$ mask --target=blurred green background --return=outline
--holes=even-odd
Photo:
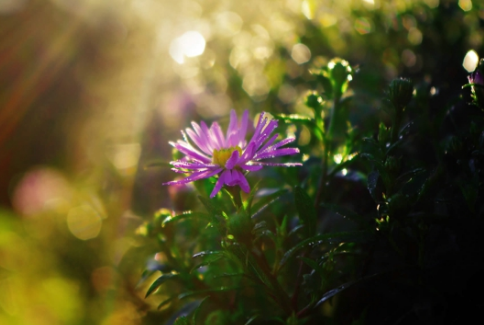
[[[179,129],[187,127],[190,120],[226,118],[230,109],[250,110],[252,116],[263,110],[277,113],[310,112],[303,103],[312,82],[310,70],[322,66],[334,57],[341,57],[357,68],[358,101],[363,104],[357,114],[367,119],[384,118],[377,114],[386,84],[395,77],[402,76],[430,86],[434,94],[432,108],[458,97],[468,71],[473,71],[483,50],[484,4],[476,0],[320,0],[249,0],[236,2],[227,0],[172,1],[160,0],[0,0],[0,324],[151,324],[155,314],[156,298],[143,299],[146,288],[137,285],[149,256],[135,236],[135,228],[161,207],[178,208],[172,189],[160,185],[173,177],[169,168],[147,168],[152,162],[170,160],[172,154],[166,142],[179,137]],[[309,143],[309,133],[303,130],[298,140],[301,145]]]

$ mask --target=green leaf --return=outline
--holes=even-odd
[[[249,319],[244,325],[249,325],[258,318],[259,318],[259,315],[255,314],[257,315],[254,315],[250,318]]]
[[[252,278],[246,276],[246,274],[242,272],[239,272],[235,273],[225,273],[213,276],[213,279],[224,278],[240,277],[244,277],[245,276],[250,279],[252,280]]]
[[[175,321],[174,325],[190,325],[190,324],[189,320],[187,316],[182,316],[178,317]]]
[[[251,218],[255,218],[267,208],[271,205],[276,202],[284,195],[288,193],[288,189],[282,189],[267,195],[263,197],[250,208]],[[253,213],[252,215],[252,211],[256,211]]]
[[[200,294],[209,293],[226,292],[244,288],[240,286],[231,286],[229,287],[223,286],[221,287],[213,288],[209,289],[194,291],[189,291],[178,295],[178,299],[182,299]]]
[[[339,205],[333,204],[326,204],[322,203],[321,206],[327,209],[340,215],[344,218],[348,218],[356,223],[361,225],[366,223],[366,220],[360,215],[356,213],[350,209]]]
[[[179,321],[181,325],[194,325],[190,320],[188,317],[195,309],[199,307],[201,300],[197,300],[195,301],[189,302],[187,303],[174,314],[171,317],[165,324],[166,325],[174,325],[178,324]]]
[[[164,306],[176,299],[177,299],[177,298],[176,294],[175,296],[172,296],[169,298],[160,303],[157,307],[157,309],[159,309]]]
[[[226,253],[223,251],[203,251],[198,253],[197,253],[192,256],[192,258],[207,256],[212,255],[223,255]]]
[[[370,194],[376,202],[380,202],[382,200],[381,195],[381,186],[380,186],[378,181],[380,177],[380,175],[378,171],[374,170],[368,175],[368,184],[367,184]]]
[[[318,307],[323,303],[339,293],[354,285],[368,280],[390,272],[391,271],[386,271],[384,272],[375,274],[368,276],[352,281],[346,283],[341,285],[338,287],[331,290],[330,290],[323,295],[320,299],[313,307],[313,308],[317,308]]]
[[[209,213],[211,213],[215,215],[222,215],[222,211],[212,200],[199,195],[198,198],[202,203],[205,207]]]
[[[357,281],[353,281],[344,284],[334,289],[330,290],[324,294],[316,304],[314,308],[318,307],[319,306],[323,303],[347,288],[356,282]]]
[[[196,254],[192,256],[193,258],[198,257],[206,257],[201,263],[197,264],[191,269],[190,273],[199,268],[203,266],[209,265],[225,257],[225,252],[223,251],[204,251]]]
[[[400,182],[407,181],[414,177],[415,176],[422,173],[426,171],[426,169],[424,168],[417,168],[412,170],[411,170],[404,173],[397,178],[397,181]]]
[[[322,267],[315,261],[311,259],[305,257],[301,257],[302,260],[313,269],[321,276],[325,275],[324,274],[324,271]]]
[[[304,228],[304,225],[299,225],[297,226],[290,230],[290,231],[287,235],[287,237],[289,237],[293,235],[299,231],[299,230]]]
[[[205,298],[201,299],[198,305],[194,311],[192,315],[192,317],[191,321],[192,325],[196,325],[197,324],[197,320],[202,304],[211,296],[206,296]]]
[[[145,298],[149,296],[151,294],[166,281],[176,277],[179,275],[176,273],[169,273],[167,274],[163,274],[154,281],[149,288],[145,296]]]
[[[314,121],[311,117],[303,115],[295,114],[277,114],[276,117],[277,118],[286,122],[299,122],[310,123],[314,123]]]
[[[315,135],[319,140],[323,139],[324,137],[323,131],[318,127],[314,119],[310,117],[302,115],[296,114],[277,114],[275,117],[280,120],[286,123],[290,123],[301,124],[307,126]]]
[[[294,195],[296,207],[299,215],[300,220],[301,220],[305,227],[305,231],[306,237],[313,236],[316,232],[316,227],[317,215],[316,210],[311,199],[301,187],[297,186],[294,189]]]
[[[199,212],[186,211],[179,214],[177,215],[172,217],[168,217],[162,222],[162,226],[164,226],[167,224],[175,222],[184,219],[195,217],[199,217],[208,221],[211,221],[210,216],[205,213]]]
[[[294,254],[307,246],[320,245],[326,242],[335,242],[333,241],[346,242],[350,241],[354,242],[361,241],[365,241],[371,238],[371,233],[367,231],[356,231],[352,232],[343,232],[324,234],[317,235],[302,241],[287,251],[281,259],[278,269],[281,269],[285,264]]]

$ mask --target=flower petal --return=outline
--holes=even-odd
[[[216,174],[217,174],[223,170],[222,168],[215,168],[217,169],[213,169],[196,172],[185,178],[186,179],[172,181],[165,183],[161,184],[164,185],[172,185],[183,184],[195,181],[200,179],[207,178],[208,178]]]
[[[259,154],[259,153],[254,156],[254,159],[258,160],[262,159],[271,158],[288,155],[293,155],[299,153],[299,149],[297,148],[282,148],[284,149],[268,150]]]
[[[274,134],[264,145],[264,146],[259,149],[258,152],[262,152],[272,145],[279,135],[280,134]]]
[[[239,159],[239,152],[238,150],[234,150],[231,155],[229,159],[227,160],[225,164],[225,168],[229,169],[233,169],[236,166]]]
[[[238,166],[244,170],[251,171],[256,171],[262,169],[263,167],[262,165],[258,165],[254,164],[250,165],[246,164],[243,164]]]
[[[170,162],[171,165],[177,168],[195,169],[208,168],[215,168],[220,166],[213,164],[207,164],[194,161],[183,161],[177,160],[179,161],[174,161]]]
[[[259,148],[263,143],[272,133],[278,125],[278,121],[273,119],[274,120],[270,120],[266,126],[262,129],[260,134],[257,139],[253,139],[255,140],[257,145],[256,147]]]
[[[260,134],[260,133],[265,126],[267,121],[266,114],[265,112],[262,112],[259,117],[258,124],[257,122],[256,128],[250,142],[255,142],[259,136]]]
[[[213,152],[214,149],[217,149],[216,142],[211,132],[208,127],[204,121],[201,121],[200,126],[201,124],[201,128],[203,135],[202,139],[204,139],[210,151]]]
[[[203,132],[201,128],[197,123],[192,121],[191,124],[193,129],[199,137],[202,137],[203,133]]]
[[[250,191],[250,187],[244,175],[239,171],[235,169],[233,170],[232,171],[232,180],[226,183],[230,186],[234,186],[238,185],[244,192],[249,193]]]
[[[296,139],[294,138],[289,138],[282,140],[275,144],[271,146],[264,145],[255,155],[256,160],[257,158],[257,157],[266,152],[268,152],[273,151],[280,147],[292,142]],[[273,140],[274,137],[267,142],[268,143]]]
[[[227,179],[231,178],[230,177],[230,170],[227,170],[223,171],[216,183],[214,188],[210,195],[210,198],[212,198],[220,191],[224,184],[227,184]]]
[[[254,142],[250,142],[249,144],[243,153],[241,157],[240,162],[246,162],[253,159],[255,152],[256,154],[255,149],[256,145]]]
[[[278,166],[283,167],[291,167],[302,166],[302,163],[284,163],[266,162],[255,162],[253,163],[255,164],[250,166],[253,167],[257,166],[261,168],[264,166],[270,166],[274,167]],[[243,168],[245,167],[240,166]]]
[[[213,138],[216,143],[217,143],[217,147],[214,149],[220,149],[225,147],[225,141],[223,133],[220,126],[217,122],[213,122],[210,129]]]
[[[173,146],[181,152],[183,153],[191,159],[201,161],[206,163],[210,163],[211,159],[200,152],[194,148],[189,144],[180,140],[179,139],[177,143],[172,143]]]
[[[245,139],[248,128],[249,123],[249,119],[248,110],[245,110],[242,117],[240,121],[238,121],[233,109],[231,112],[230,124],[229,129],[227,133],[227,137],[226,146],[231,147],[239,146],[242,147],[245,145],[246,141]]]
[[[228,128],[226,133],[226,137],[227,141],[229,140],[232,135],[232,134],[236,133],[238,128],[237,127],[238,121],[236,113],[234,109],[232,109],[230,113],[230,119]],[[227,145],[231,146],[230,144]]]
[[[196,133],[196,132],[191,129],[187,128],[186,131],[186,132],[189,137],[202,151],[208,155],[212,155],[212,152],[207,145],[206,142],[201,139]]]

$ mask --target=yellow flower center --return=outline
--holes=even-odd
[[[225,148],[227,149],[214,150],[213,152],[212,163],[216,164],[224,168],[227,161],[231,156],[234,151],[238,151],[240,157],[242,154],[242,149],[238,146],[234,146],[236,147]]]

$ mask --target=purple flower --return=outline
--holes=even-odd
[[[251,190],[246,178],[244,172],[260,170],[264,166],[301,166],[301,163],[277,163],[260,161],[265,159],[300,153],[297,148],[280,148],[296,139],[288,138],[275,143],[279,135],[272,133],[278,125],[277,120],[270,119],[265,112],[261,114],[253,135],[249,142],[245,141],[249,125],[249,118],[247,109],[239,121],[233,109],[230,115],[229,125],[225,137],[217,121],[213,123],[210,128],[202,121],[199,125],[192,121],[192,128],[187,128],[186,133],[182,131],[184,140],[179,140],[175,143],[169,143],[186,156],[181,159],[171,162],[174,172],[191,174],[186,178],[165,183],[163,185],[183,184],[217,175],[218,179],[210,196],[212,198],[219,192],[224,185],[231,186],[239,186],[246,194]]]
[[[470,84],[473,84],[484,85],[484,79],[480,71],[476,70],[476,71],[472,73],[472,74],[468,76],[468,80]]]

